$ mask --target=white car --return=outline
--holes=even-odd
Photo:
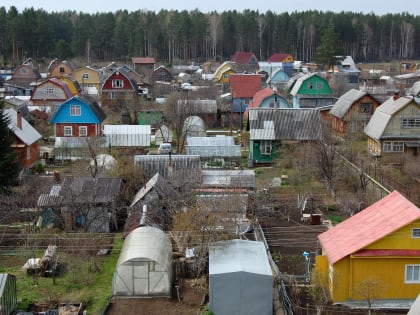
[[[169,143],[164,143],[160,144],[160,145],[158,149],[158,153],[161,154],[168,154],[172,153],[172,145]]]

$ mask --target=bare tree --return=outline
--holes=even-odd
[[[355,289],[355,293],[359,296],[366,300],[368,307],[368,314],[370,315],[372,312],[372,307],[375,300],[379,297],[381,293],[384,289],[384,283],[381,281],[372,276],[370,276],[366,278],[366,279],[359,283]]]

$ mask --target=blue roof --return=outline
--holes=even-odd
[[[74,96],[74,97],[64,102],[53,116],[50,121],[52,123],[96,123],[94,124],[100,123],[106,119],[106,115],[102,109],[94,99],[86,96]],[[70,115],[70,106],[74,105],[80,106],[80,115]]]

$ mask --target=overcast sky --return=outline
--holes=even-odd
[[[7,11],[13,4],[21,13],[25,8],[43,9],[49,12],[71,10],[87,13],[106,12],[114,12],[118,10],[138,11],[136,10],[160,11],[161,9],[172,10],[192,10],[197,9],[204,13],[215,11],[221,12],[231,10],[236,10],[240,12],[246,9],[257,10],[262,14],[269,10],[275,13],[314,10],[339,12],[343,11],[347,11],[367,13],[373,13],[377,15],[381,15],[389,13],[396,13],[407,12],[414,15],[420,15],[420,0],[401,0],[397,1],[385,0],[354,0],[350,1],[336,0],[294,0],[290,1],[278,0],[203,0],[199,1],[167,0],[155,0],[143,1],[125,0],[121,1],[103,0],[72,0],[68,1],[46,0],[33,1],[25,0],[1,0],[0,6],[5,6]]]

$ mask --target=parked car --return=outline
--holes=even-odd
[[[169,143],[164,143],[160,144],[160,145],[158,149],[158,153],[161,154],[168,154],[172,153],[172,145]]]

